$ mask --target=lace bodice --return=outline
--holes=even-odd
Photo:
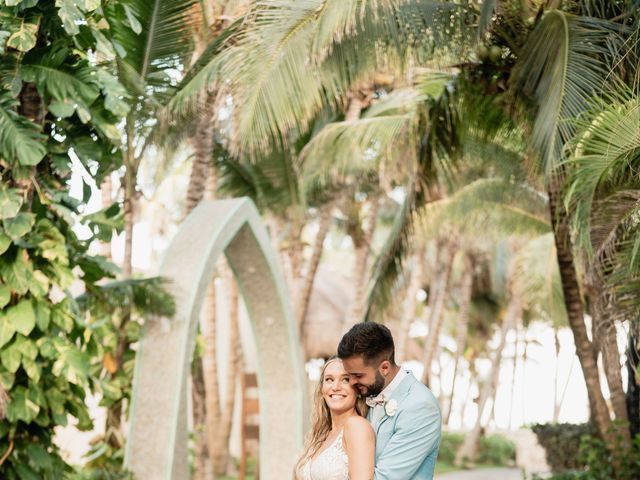
[[[349,473],[348,466],[348,458],[346,453],[343,448],[343,431],[341,430],[336,439],[323,451],[315,459],[311,459],[303,466],[302,473],[302,480],[348,480]]]

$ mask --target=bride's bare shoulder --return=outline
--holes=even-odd
[[[353,437],[366,438],[370,436],[374,438],[374,432],[372,427],[368,421],[363,417],[354,415],[354,416],[349,417],[345,423],[344,431],[346,438]]]

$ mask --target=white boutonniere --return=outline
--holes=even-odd
[[[398,406],[398,402],[395,399],[391,399],[384,403],[384,409],[387,416],[394,416],[397,410]]]

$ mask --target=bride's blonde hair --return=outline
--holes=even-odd
[[[312,426],[306,438],[303,452],[296,465],[294,472],[294,479],[301,479],[301,469],[308,459],[318,452],[319,449],[327,438],[332,428],[331,413],[323,397],[322,388],[327,367],[332,363],[337,361],[342,362],[338,357],[331,357],[323,366],[321,372],[319,381],[315,389],[313,407]],[[364,397],[358,396],[355,406],[356,411],[361,417],[366,417],[368,410]]]

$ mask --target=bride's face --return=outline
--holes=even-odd
[[[348,373],[344,370],[342,362],[338,360],[333,360],[326,368],[324,372],[322,387],[321,391],[324,400],[331,411],[342,412],[354,408],[357,400],[357,394],[354,388],[350,385]]]

